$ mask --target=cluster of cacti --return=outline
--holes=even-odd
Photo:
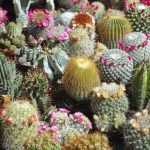
[[[125,88],[122,84],[118,85],[115,83],[106,84],[108,83],[101,83],[103,84],[99,87],[95,88],[92,92],[90,97],[91,101],[91,108],[94,114],[94,118],[96,126],[99,130],[106,132],[112,129],[113,128],[119,128],[126,120],[125,114],[128,110],[128,99],[125,94]]]
[[[1,143],[2,149],[9,150],[23,150],[23,145],[24,145],[26,141],[35,136],[36,136],[38,124],[38,115],[36,110],[29,102],[25,101],[15,101],[17,102],[12,102],[6,109],[6,115],[5,113],[6,119],[7,120],[3,123],[2,123],[0,127],[1,131]]]
[[[74,149],[79,150],[112,150],[112,148],[109,143],[108,138],[104,135],[100,133],[99,133],[95,132],[97,133],[93,133],[86,135],[88,134],[77,135],[79,136],[74,136],[67,142],[62,146],[62,150],[76,150]]]
[[[108,46],[108,48],[116,48],[117,43],[120,39],[121,41],[125,35],[126,34],[132,31],[132,30],[131,26],[129,22],[124,16],[120,15],[106,15],[106,16],[99,20],[97,24],[97,30],[99,37],[100,41]]]
[[[125,52],[119,49],[111,49],[106,51],[105,51],[100,58],[100,69],[102,72],[103,77],[105,82],[114,82],[127,84],[130,80],[132,76],[133,68],[133,59]]]
[[[130,5],[129,9],[127,9],[126,14],[126,16],[131,24],[134,31],[139,32],[149,33],[150,31],[150,21],[149,16],[150,12],[150,8],[143,4],[138,3],[136,4]]]
[[[73,57],[75,58],[71,58],[67,66],[66,66],[63,78],[63,81],[64,87],[67,93],[73,98],[77,101],[83,100],[87,99],[89,94],[93,88],[100,85],[100,79],[98,71],[96,65],[89,59],[82,57]]]
[[[137,112],[125,125],[124,129],[124,133],[125,141],[127,145],[127,149],[136,150],[149,150],[150,146],[150,114],[149,110],[145,109],[146,110],[142,110],[142,112]]]

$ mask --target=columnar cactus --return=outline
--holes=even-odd
[[[107,132],[113,128],[118,128],[124,123],[126,119],[125,114],[128,110],[128,100],[125,94],[125,88],[122,84],[118,85],[115,83],[106,84],[108,83],[102,83],[102,86],[95,88],[91,94],[90,98],[91,100],[91,107],[94,114],[94,118],[95,122],[96,125],[99,130]]]
[[[150,114],[149,110],[146,109],[141,112],[137,112],[125,125],[124,130],[124,135],[125,141],[128,147],[128,149],[135,150],[149,150],[150,146]]]
[[[131,26],[129,22],[124,16],[118,15],[106,15],[106,16],[99,20],[97,24],[97,31],[101,42],[105,44],[107,44],[105,45],[109,47],[107,48],[116,48],[117,44],[118,41],[123,39],[123,38],[125,35],[126,34],[132,31],[132,30]]]
[[[63,81],[64,87],[67,93],[73,98],[78,101],[87,99],[89,94],[93,88],[100,85],[100,79],[96,65],[90,60],[86,58],[82,57],[73,57],[75,58],[71,58],[67,66],[66,66],[63,78]]]
[[[23,146],[26,141],[27,140],[35,136],[36,136],[37,129],[38,125],[38,117],[36,109],[28,102],[26,101],[16,101],[11,103],[6,110],[5,120],[4,123],[1,124],[1,138],[2,142],[1,144],[3,149],[8,150],[23,150]]]
[[[132,77],[133,65],[133,61],[131,57],[125,52],[119,49],[112,49],[105,51],[101,57],[100,58],[100,70],[102,71],[103,77],[106,83],[107,82],[117,82],[127,84],[131,78]]]

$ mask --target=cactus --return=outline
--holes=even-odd
[[[104,19],[99,20],[97,24],[97,31],[101,42],[105,44],[109,48],[116,48],[117,44],[119,40],[122,40],[125,35],[126,34],[132,31],[132,30],[131,26],[129,22],[124,16],[118,15],[106,15],[106,16],[102,18]]]
[[[126,12],[126,16],[131,24],[133,29],[133,31],[139,32],[148,33],[150,32],[150,21],[149,16],[150,12],[150,8],[143,4],[137,3],[138,4],[134,4],[129,7],[129,8]]]
[[[150,54],[150,50],[149,52],[150,46],[150,42],[145,34],[140,32],[133,32],[126,34],[123,40],[119,44],[119,48],[125,51],[133,58],[134,64],[140,64],[141,62],[145,62],[149,60]]]
[[[84,56],[84,55],[88,57],[94,54],[95,41],[90,39],[86,30],[82,28],[76,28],[78,29],[74,29],[70,34],[70,39],[69,43],[68,47],[69,45],[68,49],[71,56]]]
[[[126,119],[125,114],[128,110],[128,99],[125,94],[125,88],[122,84],[118,85],[115,83],[106,84],[108,83],[101,83],[103,84],[99,87],[95,88],[92,92],[90,97],[91,101],[91,107],[94,114],[94,118],[97,128],[101,130],[102,131],[108,132],[109,131],[113,128],[115,128],[117,129],[124,123]]]
[[[112,150],[111,146],[109,144],[108,138],[104,135],[100,133],[94,132],[96,133],[87,134],[89,135],[85,134],[78,136],[74,136],[66,143],[62,146],[62,150],[76,150],[74,149],[79,150]]]
[[[149,150],[150,146],[150,112],[146,109],[141,112],[138,112],[125,124],[124,129],[124,138],[126,143],[128,147],[128,149],[135,150]]]
[[[99,86],[100,84],[100,79],[96,65],[90,60],[86,58],[82,57],[73,57],[75,58],[71,58],[67,66],[66,66],[63,78],[63,81],[64,87],[67,93],[73,98],[78,101],[87,99],[88,95],[94,87]]]
[[[38,118],[36,109],[30,104],[26,101],[14,101],[16,102],[12,102],[7,108],[6,111],[6,115],[5,120],[3,124],[1,124],[1,138],[2,142],[1,144],[3,149],[8,150],[23,150],[23,146],[26,141],[27,140],[37,135],[36,134],[36,133],[38,125]]]
[[[110,49],[103,53],[103,54],[100,58],[100,70],[102,71],[103,77],[105,82],[117,82],[127,84],[130,80],[132,76],[133,66],[133,61],[131,57],[125,52],[119,49]]]
[[[22,78],[21,74],[20,74],[16,71],[16,67],[15,62],[12,61],[7,59],[3,54],[0,54],[0,84],[1,88],[0,95],[7,95],[11,96],[14,101],[14,98],[19,95],[19,91],[20,91],[19,89],[22,83]]]

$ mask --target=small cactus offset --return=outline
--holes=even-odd
[[[133,31],[139,32],[148,33],[150,32],[150,8],[143,4],[139,3],[135,4],[133,4],[129,6],[129,9],[127,9],[126,14],[126,16],[131,24],[133,29]]]
[[[129,22],[124,16],[118,15],[107,15],[105,16],[101,19],[98,21],[97,25],[97,29],[98,35],[100,39],[100,41],[108,46],[108,48],[116,48],[117,44],[118,41],[123,39],[123,38],[125,35],[126,34],[132,31],[132,30],[131,26]]]
[[[112,150],[112,149],[109,143],[108,138],[104,135],[100,133],[89,133],[91,134],[86,135],[88,134],[78,135],[80,136],[74,136],[67,142],[62,146],[62,150],[76,150],[74,149],[79,150]]]
[[[98,129],[102,131],[107,132],[114,128],[118,129],[126,120],[125,114],[128,110],[128,99],[125,94],[125,88],[122,84],[118,85],[115,83],[106,84],[108,83],[101,83],[103,84],[99,87],[95,88],[91,94],[90,98],[91,100],[91,108],[94,114],[95,114],[94,117],[95,123]]]
[[[132,76],[133,68],[133,61],[131,57],[125,52],[119,49],[111,49],[106,51],[105,51],[101,57],[100,58],[100,70],[102,71],[103,77],[105,82],[114,82],[127,84],[130,80]]]
[[[4,121],[1,125],[1,144],[3,149],[8,150],[23,150],[23,146],[25,142],[36,135],[38,124],[38,117],[36,109],[28,102],[26,101],[16,101],[14,102],[13,102],[6,108],[6,112],[5,116]]]
[[[89,59],[82,57],[73,57],[75,58],[71,58],[67,66],[66,66],[63,78],[63,84],[65,89],[68,94],[69,95],[77,101],[83,100],[87,99],[89,94],[93,88],[100,85],[100,79],[98,71],[96,65]]]
[[[125,124],[124,131],[124,135],[125,141],[129,150],[149,150],[150,146],[150,114],[149,110],[145,109],[141,111],[143,112],[138,112]]]
[[[143,33],[139,32],[132,32],[125,35],[125,36],[123,40],[124,41],[119,42],[119,43],[118,47],[123,50],[125,51],[133,58],[134,64],[140,64],[140,63],[148,61],[150,57],[150,41],[149,41],[147,36]]]

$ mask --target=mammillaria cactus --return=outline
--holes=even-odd
[[[101,83],[103,84],[99,87],[95,88],[91,94],[90,98],[91,100],[91,105],[92,111],[95,113],[94,118],[97,128],[101,130],[106,132],[112,129],[113,128],[118,128],[124,123],[126,119],[125,114],[128,110],[128,100],[125,94],[125,88],[122,84],[118,85],[115,83],[106,84],[108,83]]]
[[[105,45],[109,47],[107,48],[116,48],[117,43],[120,39],[121,41],[125,35],[126,34],[132,31],[132,30],[131,26],[129,22],[124,16],[114,15],[106,15],[106,16],[99,20],[97,24],[97,31],[101,42],[105,44],[107,44]]]
[[[131,57],[125,52],[119,49],[112,49],[105,51],[100,58],[100,70],[102,71],[103,77],[106,83],[107,82],[117,82],[127,84],[129,80],[130,80],[132,76],[133,66],[133,61]]]
[[[150,16],[149,18],[150,12],[150,8],[143,4],[139,3],[135,4],[133,4],[129,6],[129,9],[127,9],[126,14],[126,16],[131,24],[133,29],[133,31],[140,32],[149,33],[150,31],[150,18],[149,20]]]
[[[135,64],[139,64],[139,63],[148,61],[150,57],[150,41],[148,41],[148,37],[143,33],[139,32],[133,32],[126,34],[123,40],[119,44],[119,48],[125,51],[132,57]]]
[[[4,148],[6,150],[22,150],[23,148],[23,146],[26,141],[27,140],[37,135],[36,134],[36,133],[38,125],[38,117],[36,109],[28,102],[26,101],[15,101],[6,108],[5,122],[1,124],[1,132],[2,148]]]
[[[83,100],[87,99],[88,95],[94,87],[99,86],[100,84],[100,79],[96,65],[90,60],[86,58],[82,57],[73,57],[75,58],[71,58],[67,66],[66,66],[63,78],[63,81],[64,87],[67,93],[73,98],[77,101]]]
[[[137,112],[125,125],[124,129],[124,133],[125,141],[128,147],[128,149],[135,150],[149,150],[150,146],[150,114],[149,110],[146,109],[141,112]]]
[[[109,144],[108,138],[104,135],[100,133],[93,133],[89,134],[85,134],[78,136],[74,136],[66,143],[62,146],[62,150],[76,150],[74,149],[81,150],[112,150],[111,146]]]

